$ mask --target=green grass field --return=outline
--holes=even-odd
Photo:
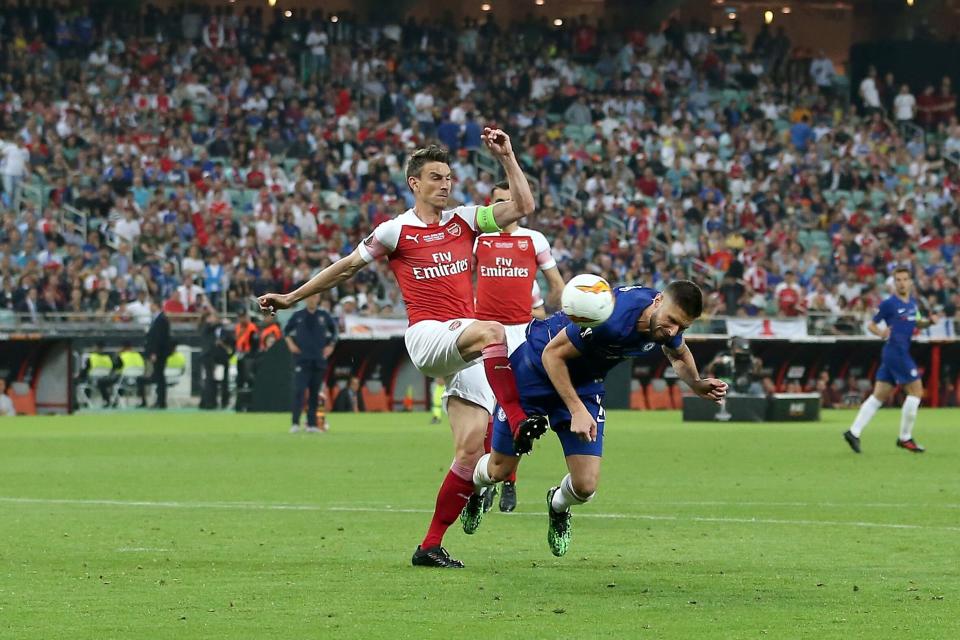
[[[450,462],[451,448],[447,427],[429,427],[423,414],[335,416],[333,430],[324,436],[288,435],[285,416],[182,413],[128,413],[3,420],[0,429],[0,638],[753,638],[955,638],[960,636],[960,433],[955,430],[960,411],[921,410],[916,433],[929,452],[918,456],[894,448],[899,411],[883,410],[864,434],[864,455],[852,455],[840,435],[853,413],[829,411],[821,424],[681,424],[678,414],[610,412],[602,484],[595,501],[576,510],[573,545],[565,558],[553,558],[546,545],[545,491],[565,473],[557,440],[549,433],[521,466],[517,513],[489,513],[475,537],[452,528],[444,544],[468,566],[457,572],[413,568],[408,561],[428,522],[437,487]]]

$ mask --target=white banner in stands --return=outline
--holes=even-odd
[[[806,318],[787,319],[747,318],[726,319],[727,333],[732,336],[738,336],[750,338],[764,337],[769,338],[799,338],[808,336]]]
[[[398,318],[389,318],[369,317],[351,314],[344,316],[345,330],[341,336],[343,338],[380,338],[403,337],[408,324],[406,319]]]

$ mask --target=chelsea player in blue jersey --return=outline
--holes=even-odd
[[[912,432],[923,393],[922,381],[916,364],[911,357],[909,349],[915,327],[926,328],[931,324],[931,319],[922,317],[916,300],[912,294],[913,285],[910,269],[901,265],[894,270],[894,282],[895,294],[884,300],[868,326],[869,331],[885,340],[880,366],[877,372],[873,393],[863,402],[852,426],[842,435],[855,453],[861,453],[860,437],[863,430],[877,411],[890,397],[896,385],[902,385],[907,395],[902,407],[900,431],[897,446],[915,453],[922,453],[925,449],[913,440]],[[877,323],[883,321],[886,326],[882,329]]]
[[[726,394],[726,384],[716,379],[701,379],[691,352],[684,342],[682,334],[702,313],[703,299],[701,290],[691,281],[675,281],[661,291],[640,286],[626,286],[613,289],[615,300],[613,312],[606,321],[594,328],[581,328],[562,313],[531,322],[527,330],[527,341],[510,356],[524,408],[547,416],[562,445],[569,474],[547,493],[549,519],[548,542],[554,555],[561,556],[567,551],[571,534],[570,506],[588,502],[596,492],[599,478],[605,418],[603,403],[605,377],[612,368],[627,358],[653,355],[660,349],[670,360],[679,377],[700,397],[719,402]],[[473,533],[479,525],[482,514],[482,489],[508,477],[518,463],[504,412],[496,411],[492,451],[480,459],[474,472],[475,496],[469,500],[461,518],[465,533]]]

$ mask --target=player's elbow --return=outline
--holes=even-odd
[[[531,192],[523,195],[514,202],[518,213],[522,216],[527,216],[534,213],[536,205]]]

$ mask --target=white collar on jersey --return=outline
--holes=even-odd
[[[396,218],[405,225],[410,226],[428,227],[429,225],[419,218],[413,208],[412,207]],[[454,216],[460,213],[460,207],[442,211],[438,226],[443,226],[450,222]]]

